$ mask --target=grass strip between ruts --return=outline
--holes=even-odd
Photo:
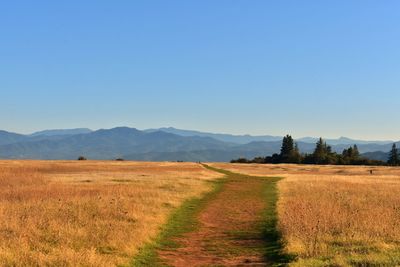
[[[263,228],[263,238],[266,244],[264,256],[266,260],[274,266],[284,266],[293,259],[292,257],[283,253],[283,246],[281,242],[281,236],[277,228],[277,220],[276,204],[278,199],[277,182],[282,178],[274,177],[256,177],[235,173],[225,170],[216,168],[203,164],[204,168],[225,174],[225,177],[211,182],[213,185],[212,190],[200,197],[190,199],[185,201],[179,208],[174,211],[166,223],[162,228],[160,233],[156,239],[142,248],[129,265],[134,267],[149,266],[159,267],[168,265],[159,258],[157,250],[173,250],[180,246],[173,240],[189,232],[195,231],[199,225],[197,220],[197,216],[202,210],[222,189],[225,182],[234,177],[235,179],[249,177],[257,179],[263,179],[265,182],[265,200],[267,204],[267,208],[264,212],[264,222],[259,226]]]
[[[188,232],[195,231],[198,226],[196,216],[202,209],[221,189],[226,180],[225,177],[211,182],[212,184],[212,190],[203,195],[203,196],[190,199],[183,202],[183,204],[172,213],[167,222],[162,228],[160,233],[153,242],[149,243],[139,250],[139,253],[134,258],[128,266],[140,267],[141,266],[150,266],[154,267],[163,266],[169,266],[158,257],[157,250],[169,249],[173,249],[179,246],[173,239],[177,238]]]

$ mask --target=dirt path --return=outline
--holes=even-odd
[[[263,178],[237,174],[211,168],[227,174],[227,178],[219,193],[211,198],[195,217],[199,223],[195,230],[173,240],[179,245],[175,249],[161,249],[157,251],[159,258],[168,265],[180,267],[195,266],[259,266],[282,265],[284,258],[280,254],[279,236],[276,231],[276,216],[275,212],[276,194],[275,184],[280,179],[274,178]]]

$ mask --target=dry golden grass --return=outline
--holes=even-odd
[[[209,171],[194,163],[174,163],[75,161],[0,161],[0,266],[107,266],[127,263],[141,245],[157,235],[160,226],[164,224],[171,210],[190,197],[197,196],[210,189],[208,181],[220,177],[217,173]]]
[[[211,165],[233,171],[253,175],[286,177],[279,184],[280,196],[278,205],[279,227],[283,234],[287,251],[299,257],[292,265],[301,266],[400,266],[400,168],[382,167],[336,166],[283,165],[233,164],[211,164]]]

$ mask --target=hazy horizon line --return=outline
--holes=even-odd
[[[267,133],[263,134],[247,133],[241,133],[221,132],[212,130],[192,129],[188,129],[180,127],[169,126],[153,127],[144,127],[146,128],[130,126],[122,125],[118,126],[94,128],[88,127],[67,127],[63,128],[59,127],[51,128],[44,128],[36,130],[24,131],[12,130],[0,129],[7,132],[25,135],[31,135],[39,132],[51,130],[65,130],[84,129],[88,129],[92,131],[104,130],[108,130],[116,128],[120,128],[125,127],[142,131],[149,130],[158,130],[164,128],[170,128],[179,130],[199,132],[205,133],[216,134],[220,134],[238,136],[250,136],[254,137],[261,136],[282,137],[288,134],[292,136],[296,136],[292,133],[280,134],[271,134]],[[307,136],[294,137],[295,140],[306,138],[318,138],[322,137],[324,139],[337,139],[346,138],[354,140],[365,141],[372,142],[370,141],[389,142],[398,142],[397,139],[371,139],[359,137],[352,137],[344,135],[332,137],[332,136],[310,135],[305,135]]]

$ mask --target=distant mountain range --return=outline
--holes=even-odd
[[[262,141],[267,141],[265,142],[274,141],[281,141],[283,137],[279,136],[272,136],[268,135],[262,136],[240,135],[225,134],[213,133],[202,132],[198,131],[186,130],[177,129],[172,127],[167,127],[169,128],[149,129],[143,131],[148,132],[162,131],[182,136],[195,136],[208,137],[225,142],[229,142],[239,144],[246,144],[251,142]]]
[[[351,139],[346,137],[341,137],[337,139],[325,139],[326,142],[331,145],[351,145],[355,144],[359,145],[364,144],[362,145],[371,144],[377,144],[382,145],[389,144],[393,144],[393,141],[388,140],[386,141],[368,141]],[[308,143],[315,143],[317,142],[319,138],[309,137],[305,137],[303,138],[297,139],[297,141],[307,142]]]
[[[95,131],[84,128],[61,130],[47,130],[25,135],[0,130],[0,158],[7,159],[75,159],[82,155],[90,159],[108,159],[123,158],[129,160],[169,161],[228,161],[232,159],[241,157],[252,158],[258,156],[267,156],[279,152],[282,137],[266,135],[262,136],[219,134],[170,128],[150,129],[141,131],[134,128],[120,127],[110,129],[103,129]],[[336,152],[340,152],[350,145],[357,144],[360,150],[367,158],[386,160],[387,154],[391,147],[393,141],[370,141],[356,140],[343,137],[337,139],[326,140]],[[306,137],[297,140],[300,150],[304,153],[309,153],[313,151],[317,138]]]

